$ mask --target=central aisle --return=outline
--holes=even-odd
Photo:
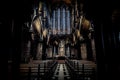
[[[57,61],[59,62],[56,69],[52,78],[54,80],[69,80],[70,79],[70,75],[69,74],[66,66],[64,62],[63,64],[63,60],[62,62],[60,61],[61,62]]]

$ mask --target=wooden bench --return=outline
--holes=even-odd
[[[21,80],[31,80],[35,79],[40,80],[44,80],[51,77],[53,74],[55,70],[57,65],[57,61],[52,61],[54,62],[50,62],[39,64],[38,67],[24,67],[20,68],[20,76]]]
[[[66,58],[65,62],[67,66],[67,67],[72,79],[77,80],[96,80],[96,70],[92,65],[88,64],[81,64],[77,62],[67,59]]]

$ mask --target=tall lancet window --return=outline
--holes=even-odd
[[[65,29],[66,25],[64,24],[66,24],[65,19],[65,8],[63,8],[63,20],[62,18],[63,26],[63,31],[62,29],[63,33],[64,35],[65,33]]]
[[[66,14],[67,18],[66,16],[67,20],[67,25],[66,26],[67,34],[70,34],[70,12],[67,8],[66,10]]]
[[[62,10],[63,8],[61,6],[60,11],[60,34],[64,33],[63,32],[63,20],[62,22],[63,18],[63,11]]]
[[[58,22],[58,26],[57,24],[58,28],[58,34],[60,34],[60,8],[58,8],[57,12],[58,10],[58,21],[57,19]]]
[[[52,19],[53,17],[52,21],[53,19],[52,24],[53,34],[70,34],[70,12],[68,8],[69,7],[64,6],[58,7],[54,10],[53,11]]]
[[[53,28],[53,34],[56,34],[55,25],[55,9],[53,12],[53,26],[52,24]]]
[[[56,7],[55,14],[55,29],[57,35],[58,32],[58,11]]]

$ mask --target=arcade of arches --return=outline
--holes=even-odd
[[[94,7],[97,6],[98,10],[102,8],[98,8],[98,5],[92,3],[92,0],[91,2],[86,0],[50,0],[52,1],[46,0],[47,1],[42,0],[38,0],[34,1],[31,1],[29,5],[27,6],[27,2],[25,2],[24,7],[25,7],[21,12],[19,11],[21,13],[19,19],[15,18],[14,14],[12,14],[13,18],[10,22],[11,32],[10,37],[11,35],[11,45],[16,40],[16,44],[11,47],[13,48],[9,50],[9,57],[8,64],[9,62],[8,71],[10,80],[15,80],[19,78],[21,80],[47,80],[48,78],[51,80],[101,80],[104,76],[107,80],[108,78],[109,77],[105,75],[106,73],[110,75],[109,71],[114,73],[113,65],[108,63],[113,61],[110,55],[112,55],[117,62],[119,59],[117,55],[119,55],[116,53],[120,52],[118,48],[119,48],[120,40],[120,29],[119,27],[120,25],[118,21],[120,17],[120,13],[119,9],[114,9],[114,7],[109,10],[105,12],[105,14],[101,13],[100,17],[98,14],[100,11],[95,9]],[[110,26],[108,32],[106,32],[105,28],[106,26]],[[118,75],[117,74],[110,78],[118,77]],[[120,68],[116,68],[115,72],[116,71]],[[118,67],[117,63],[114,64]],[[100,74],[101,71],[104,74]],[[112,54],[114,51],[115,55]],[[12,10],[15,12],[15,9]],[[17,36],[19,35],[20,37]],[[112,69],[111,71],[109,70]]]

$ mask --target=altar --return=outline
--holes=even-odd
[[[61,40],[59,44],[58,55],[61,56],[65,56],[65,43],[62,39],[62,42]]]

